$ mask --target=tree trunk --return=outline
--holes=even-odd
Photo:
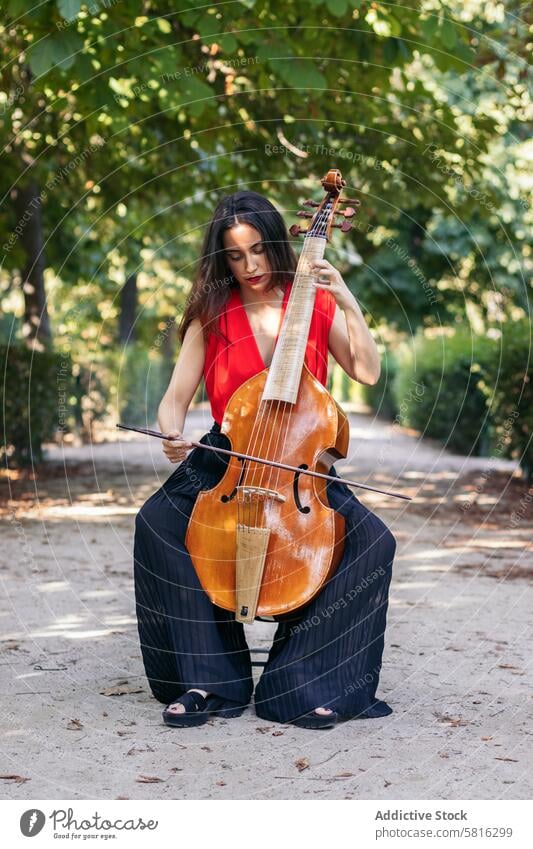
[[[168,320],[163,336],[163,339],[161,347],[161,351],[164,358],[167,361],[173,362],[176,354],[177,336],[176,324],[174,320]]]
[[[50,346],[52,337],[49,317],[47,309],[44,279],[45,258],[44,253],[41,201],[37,184],[32,181],[26,187],[15,189],[14,206],[17,219],[17,233],[26,256],[26,263],[22,273],[22,286],[24,298],[24,319],[23,332],[28,347],[33,347],[38,343]]]
[[[137,311],[137,272],[128,277],[121,291],[120,296],[119,333],[119,340],[121,344],[132,344],[135,340],[135,323]]]

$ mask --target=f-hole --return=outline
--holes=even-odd
[[[293,484],[293,492],[294,498],[297,508],[301,513],[306,514],[310,512],[310,506],[303,506],[300,500],[298,488],[300,475],[300,472],[296,472],[294,477]],[[299,468],[303,470],[307,470],[309,465],[305,464],[300,464]]]
[[[245,472],[245,465],[246,461],[242,458],[238,458],[242,465],[240,475],[236,485],[230,495],[222,495],[220,500],[224,503],[227,503],[232,500],[235,496],[238,488],[241,484],[243,480]]]

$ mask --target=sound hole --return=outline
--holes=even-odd
[[[300,499],[298,490],[300,474],[299,472],[296,472],[294,477],[293,486],[293,490],[294,498],[297,508],[301,513],[306,514],[310,512],[310,506],[303,506]],[[307,470],[309,465],[305,464],[300,464],[299,468],[303,470]]]
[[[240,474],[236,485],[232,492],[228,495],[222,495],[220,500],[224,503],[227,503],[232,500],[235,496],[238,488],[242,483],[243,478],[245,473],[245,465],[246,461],[242,458],[238,458],[242,465]]]

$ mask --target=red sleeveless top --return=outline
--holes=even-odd
[[[221,424],[226,405],[234,391],[244,382],[266,368],[259,349],[240,295],[239,287],[231,290],[231,295],[218,319],[218,328],[230,342],[209,333],[207,340],[203,375],[213,417],[217,423]],[[317,288],[304,361],[310,371],[322,384],[326,386],[328,367],[328,338],[337,305],[332,294],[326,290]],[[286,286],[282,306],[277,342],[292,285],[290,281]]]

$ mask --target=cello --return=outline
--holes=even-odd
[[[214,604],[234,612],[237,622],[250,623],[258,616],[280,618],[308,604],[334,573],[343,555],[345,519],[328,504],[325,479],[305,474],[306,469],[326,473],[334,460],[346,457],[349,441],[349,427],[346,414],[324,386],[311,374],[304,361],[316,290],[310,265],[322,257],[334,226],[346,233],[357,210],[350,206],[342,210],[343,223],[333,223],[340,204],[360,205],[360,201],[339,198],[345,183],[339,170],[331,169],[321,181],[326,194],[321,203],[306,200],[305,205],[316,207],[316,213],[301,211],[298,215],[313,218],[307,231],[294,224],[290,229],[291,235],[306,234],[271,365],[245,382],[230,397],[220,427],[237,456],[231,455],[222,479],[214,488],[199,493],[188,524],[186,545],[203,588]],[[251,455],[278,464],[271,466],[243,458]]]

